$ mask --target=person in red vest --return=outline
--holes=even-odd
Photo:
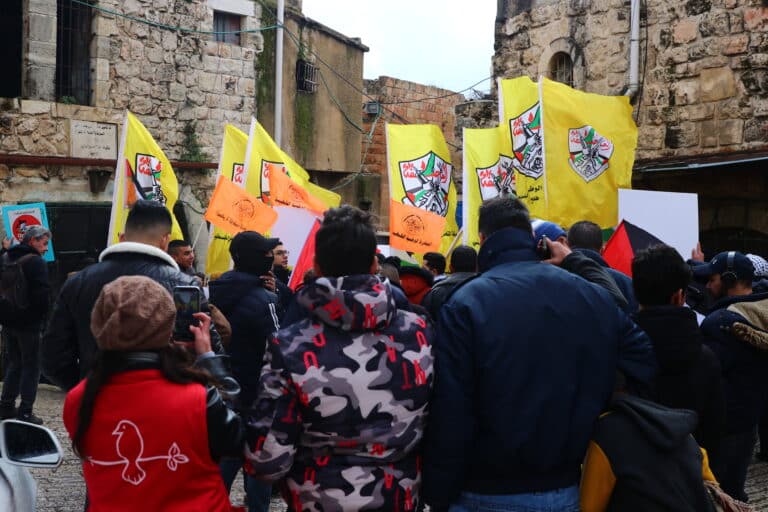
[[[235,392],[236,384],[224,369],[222,358],[211,351],[209,331],[210,318],[204,313],[196,313],[200,326],[190,326],[198,359],[193,366],[188,349],[171,342],[176,310],[172,296],[163,286],[144,276],[124,276],[104,286],[94,306],[91,318],[91,329],[100,349],[94,366],[89,375],[68,393],[64,407],[64,423],[71,439],[74,452],[83,459],[83,472],[87,487],[88,512],[111,511],[201,511],[228,512],[233,510],[220,473],[218,459],[241,454],[244,446],[242,421],[225,403],[216,388],[211,385],[211,375]]]

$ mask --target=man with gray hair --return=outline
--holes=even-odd
[[[42,424],[42,420],[32,413],[40,375],[40,352],[41,334],[48,313],[50,288],[46,263],[42,257],[48,249],[51,232],[39,224],[27,228],[20,244],[10,248],[2,257],[2,281],[4,292],[0,300],[0,318],[3,346],[2,359],[5,372],[0,400],[0,419],[14,418],[31,423]],[[20,394],[21,401],[17,411],[15,401]],[[8,293],[12,288],[17,293]]]

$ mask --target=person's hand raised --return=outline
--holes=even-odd
[[[705,262],[705,257],[703,251],[702,252],[700,241],[695,248],[691,250],[691,260],[701,262]]]
[[[542,261],[546,263],[559,266],[563,261],[572,251],[566,244],[557,241],[553,241],[548,238],[544,238],[549,250],[550,258]]]

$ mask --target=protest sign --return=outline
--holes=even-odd
[[[12,240],[13,245],[21,242],[28,228],[35,225],[42,226],[49,229],[45,203],[28,203],[30,204],[2,206],[2,213],[7,237]],[[50,241],[48,250],[43,257],[46,262],[51,262],[55,260],[53,242]]]

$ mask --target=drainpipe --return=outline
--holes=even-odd
[[[283,30],[284,20],[284,9],[285,7],[284,0],[277,0],[277,21],[278,27],[276,31],[275,73],[275,104],[274,113],[275,117],[274,124],[274,139],[278,147],[281,147],[282,133],[282,126],[283,72],[283,48],[284,34]]]
[[[640,0],[631,0],[630,15],[630,21],[631,25],[630,36],[629,71],[629,82],[623,94],[631,98],[635,96],[639,90],[640,86],[639,77],[639,55],[640,33],[640,12],[641,4]]]

